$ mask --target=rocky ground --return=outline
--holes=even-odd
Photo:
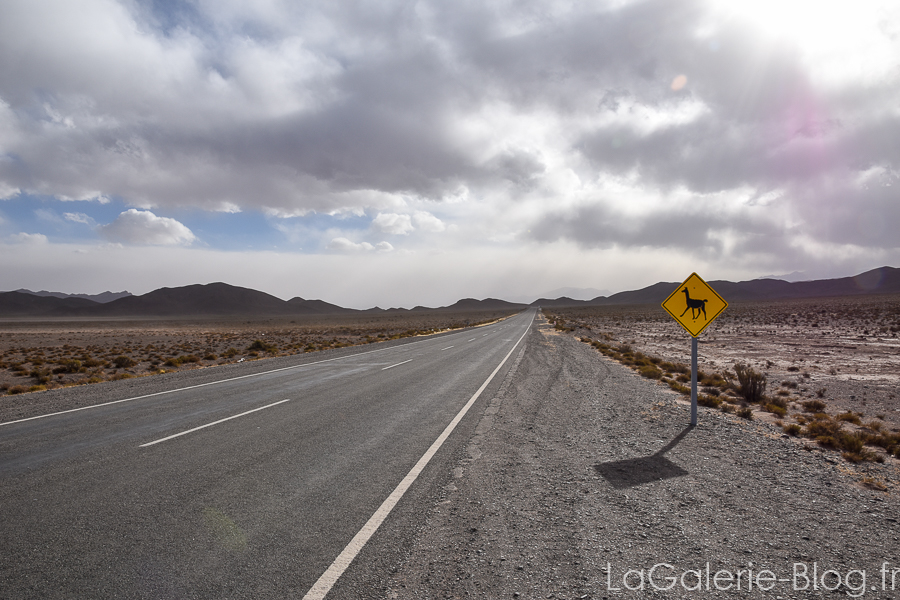
[[[795,405],[803,400],[818,399],[826,403],[828,412],[835,414],[851,411],[861,414],[863,421],[881,420],[887,428],[900,428],[900,295],[790,300],[732,304],[699,337],[699,369],[708,373],[732,369],[735,363],[744,363],[765,373],[768,381],[768,394],[775,395],[780,391]],[[647,354],[690,364],[690,337],[660,306],[611,306],[582,309],[547,310],[547,315],[558,315],[573,325],[588,327],[595,336],[605,333],[617,342],[630,344]]]
[[[806,440],[786,436],[772,424],[701,407],[698,427],[689,428],[689,408],[683,396],[601,355],[571,333],[559,332],[543,321],[525,340],[526,345],[496,396],[490,401],[464,458],[456,465],[396,571],[366,597],[403,599],[452,598],[826,598],[849,597],[900,598],[900,504],[897,497],[900,472],[896,459],[852,464]]]

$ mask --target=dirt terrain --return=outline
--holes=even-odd
[[[900,598],[900,542],[898,538],[897,461],[850,463],[808,441],[783,434],[774,424],[701,407],[698,427],[689,427],[689,409],[682,395],[602,355],[571,332],[557,330],[544,320],[525,340],[525,346],[495,397],[486,404],[476,432],[444,486],[401,562],[392,572],[360,589],[359,597],[407,600],[481,598],[540,599],[687,598]],[[617,332],[636,338],[644,312],[616,311],[605,316],[604,331],[619,323]],[[717,364],[742,355],[736,347],[731,355],[712,357]],[[723,326],[747,328],[736,316]],[[886,491],[870,483],[884,482]],[[783,365],[795,364],[786,355]]]
[[[698,367],[703,374],[733,374],[734,364],[745,364],[765,375],[767,397],[781,401],[787,408],[784,423],[802,422],[813,413],[840,416],[846,429],[900,433],[900,295],[792,300],[733,304],[700,335]],[[628,345],[648,356],[685,365],[690,365],[690,336],[659,306],[610,307],[545,310],[546,314],[574,333],[601,340],[612,345]],[[762,406],[753,405],[754,418],[781,421],[783,416],[766,412]],[[805,404],[820,401],[824,406]]]
[[[420,335],[494,321],[511,313],[507,311],[474,311],[459,313],[394,313],[354,316],[271,318],[249,320],[245,318],[203,319],[125,319],[40,321],[23,319],[0,319],[0,394],[10,403],[13,395],[73,385],[80,385],[188,369],[365,344]]]

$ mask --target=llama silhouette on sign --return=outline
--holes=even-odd
[[[687,307],[680,316],[684,316],[688,309],[692,310],[692,317],[695,321],[702,312],[705,321],[708,318],[705,309],[705,305],[708,300],[693,299],[690,297],[688,289],[685,287],[682,291],[686,297]]]

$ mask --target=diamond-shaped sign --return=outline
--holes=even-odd
[[[696,273],[692,273],[661,305],[691,336],[696,337],[728,306],[727,302],[702,279]]]

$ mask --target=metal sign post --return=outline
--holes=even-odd
[[[661,305],[692,337],[691,354],[691,426],[697,425],[697,383],[698,361],[698,337],[706,328],[729,304],[695,273],[692,273],[682,284],[678,286]]]
[[[697,425],[698,419],[697,373],[698,369],[698,337],[692,337],[691,354],[691,415],[690,424],[693,426]]]

